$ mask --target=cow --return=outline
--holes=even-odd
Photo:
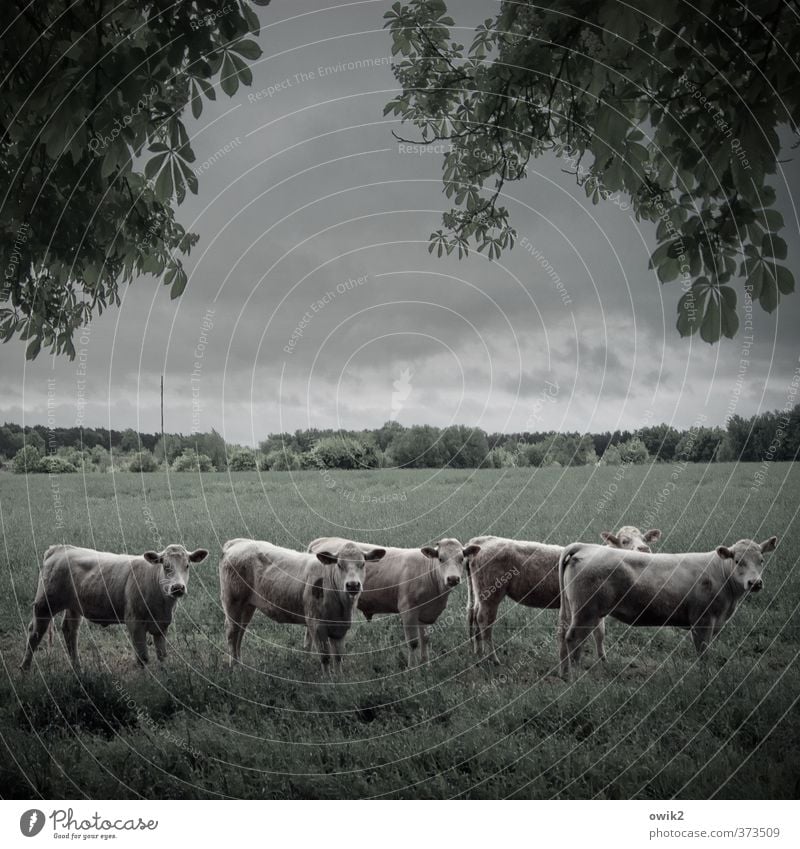
[[[176,604],[187,594],[190,564],[202,562],[208,555],[208,550],[200,548],[190,552],[180,544],[169,544],[162,552],[146,551],[141,555],[117,554],[64,544],[51,546],[45,553],[30,624],[26,651],[20,668],[29,670],[33,655],[56,614],[65,611],[62,629],[69,657],[75,670],[81,669],[77,648],[78,633],[82,618],[103,626],[125,624],[138,662],[142,666],[148,662],[147,634],[152,635],[157,657],[162,662],[167,655],[166,636]]]
[[[241,644],[246,629],[255,611],[260,610],[276,622],[304,625],[306,629],[304,644],[306,649],[317,648],[324,671],[330,672],[331,656],[337,672],[341,667],[345,637],[352,624],[353,614],[364,584],[365,563],[381,560],[386,553],[383,548],[375,547],[363,551],[353,544],[343,546],[334,553],[323,549],[311,554],[277,546],[269,542],[242,538],[226,541],[219,566],[221,598],[226,620],[226,636],[230,653],[229,662],[232,666],[240,661]]]
[[[773,536],[760,544],[749,539],[741,539],[731,547],[721,545],[712,551],[699,553],[642,554],[635,551],[615,550],[593,544],[575,543],[566,547],[559,560],[559,575],[561,590],[559,629],[563,636],[560,642],[560,670],[562,677],[569,678],[570,669],[577,665],[583,642],[603,618],[609,615],[629,625],[644,626],[671,626],[690,629],[697,653],[701,655],[734,612],[739,602],[747,595],[762,590],[763,554],[775,550],[778,538]]]
[[[375,614],[399,614],[403,626],[408,652],[408,666],[414,666],[417,652],[421,663],[427,663],[430,637],[429,627],[434,624],[446,607],[451,590],[460,584],[465,558],[477,555],[480,549],[477,545],[463,546],[457,539],[445,538],[434,545],[417,548],[387,547],[385,558],[367,568],[363,591],[358,600],[358,607],[369,622]],[[361,550],[368,550],[368,545],[334,537],[316,539],[309,544],[308,551],[337,550],[348,543],[357,545]]]
[[[469,559],[466,564],[467,586],[467,618],[468,630],[475,653],[482,656],[487,645],[489,659],[495,664],[499,663],[493,641],[493,629],[500,603],[507,596],[517,603],[533,608],[556,609],[560,606],[558,567],[559,558],[564,550],[562,546],[493,536],[481,536],[470,539],[469,544],[480,546],[480,554]],[[608,546],[650,552],[649,543],[657,541],[661,536],[661,530],[653,529],[643,532],[632,526],[624,526],[615,534],[605,531],[600,534]],[[601,622],[595,633],[598,656],[604,660],[604,628]]]

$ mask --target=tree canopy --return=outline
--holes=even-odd
[[[614,0],[566,0],[540,5],[522,0],[501,3],[498,14],[478,26],[468,48],[450,33],[456,25],[442,0],[396,1],[385,17],[393,39],[394,71],[403,91],[384,110],[417,128],[423,142],[450,142],[443,156],[443,190],[454,206],[443,215],[443,228],[431,234],[430,251],[465,256],[472,245],[492,259],[514,244],[516,234],[502,196],[505,184],[525,178],[530,161],[547,153],[560,157],[594,203],[609,199],[629,204],[636,219],[657,223],[657,247],[649,261],[661,282],[676,286],[677,328],[683,337],[698,332],[707,343],[738,332],[736,280],[744,281],[745,294],[769,313],[794,289],[793,275],[784,264],[788,247],[779,234],[785,222],[774,206],[776,192],[766,180],[777,171],[781,132],[796,135],[800,90],[798,3],[781,0],[758,0],[732,5],[721,0],[700,0],[690,5],[643,0],[631,5]]]
[[[181,294],[188,280],[180,258],[199,240],[176,220],[175,209],[199,184],[191,165],[194,159],[183,115],[189,104],[195,119],[202,113],[204,101],[216,99],[216,83],[229,97],[253,79],[246,60],[257,59],[262,51],[249,34],[259,34],[259,21],[250,4],[267,5],[270,0],[104,0],[76,3],[65,0],[43,3],[11,0],[4,16],[3,50],[0,54],[0,259],[4,271],[0,289],[0,339],[6,341],[15,336],[28,341],[27,356],[33,359],[43,347],[74,357],[73,332],[109,306],[120,302],[120,286],[146,274],[162,277],[174,298]]]

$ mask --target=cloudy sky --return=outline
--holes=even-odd
[[[734,411],[744,415],[784,406],[800,352],[797,297],[788,297],[771,316],[755,306],[750,366],[740,368],[743,337],[713,346],[679,337],[674,327],[679,285],[661,286],[646,264],[655,243],[654,228],[611,204],[592,206],[554,158],[534,162],[526,182],[509,185],[506,200],[521,243],[493,263],[476,254],[463,261],[430,257],[426,243],[447,204],[441,189],[441,155],[404,152],[390,132],[401,128],[381,111],[397,89],[389,65],[390,41],[381,24],[388,0],[329,5],[318,0],[275,1],[261,12],[263,57],[253,66],[254,85],[206,106],[199,122],[187,118],[200,174],[200,193],[180,206],[179,219],[201,239],[187,262],[189,286],[178,302],[153,278],[143,278],[125,291],[122,307],[98,318],[80,345],[87,378],[82,395],[77,391],[80,363],[45,356],[26,364],[23,342],[5,344],[0,362],[0,418],[25,424],[48,423],[47,387],[54,388],[53,424],[159,430],[159,376],[164,373],[166,429],[186,433],[216,427],[231,442],[254,443],[270,432],[306,427],[371,428],[394,416],[402,423],[462,423],[492,430],[606,430],[666,421],[683,428],[696,422],[721,423]],[[791,267],[800,280],[798,219],[788,191],[800,178],[796,152],[786,151],[784,169],[774,181],[785,220]],[[485,1],[449,3],[457,23],[472,26],[490,13]]]

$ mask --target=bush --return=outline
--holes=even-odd
[[[379,458],[374,446],[365,444],[354,438],[342,436],[320,438],[310,453],[318,468],[354,469],[375,468],[379,467]]]
[[[37,471],[44,473],[54,474],[73,473],[77,471],[77,468],[65,458],[57,455],[49,455],[40,459]]]
[[[149,473],[157,471],[160,466],[153,455],[150,451],[144,450],[135,454],[131,460],[128,467],[131,472]]]
[[[616,466],[621,464],[622,460],[620,453],[617,447],[613,445],[609,445],[600,459],[600,463],[603,465],[611,465]]]
[[[213,471],[213,463],[208,455],[196,453],[194,449],[185,449],[175,460],[172,466],[172,470],[176,472],[191,472],[195,471],[204,472],[208,472]]]
[[[15,473],[22,474],[39,472],[41,463],[41,457],[38,450],[32,444],[27,444],[16,453],[13,460],[13,469]]]
[[[226,462],[230,471],[254,471],[257,467],[255,454],[251,451],[246,449],[241,449],[232,453]]]
[[[276,449],[264,455],[262,470],[283,471],[292,471],[299,470],[301,466],[300,458],[293,452],[288,450]]]
[[[649,453],[644,443],[639,438],[633,438],[628,441],[621,443],[617,446],[622,462],[626,464],[644,464],[649,458]]]

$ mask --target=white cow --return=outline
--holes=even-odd
[[[166,655],[166,635],[176,603],[187,594],[190,563],[202,562],[209,554],[204,548],[189,552],[181,545],[171,544],[161,552],[146,551],[142,556],[104,552],[67,545],[52,545],[45,553],[29,631],[27,648],[20,668],[29,669],[35,651],[55,615],[66,610],[62,628],[69,656],[75,668],[79,668],[77,645],[78,632],[82,618],[103,626],[126,624],[139,664],[148,663],[147,634],[152,634],[158,659],[163,660]]]
[[[604,617],[610,615],[630,625],[645,626],[673,626],[690,629],[698,655],[702,653],[734,612],[738,604],[747,594],[760,591],[762,587],[763,554],[775,549],[778,538],[774,536],[759,544],[749,539],[741,539],[731,547],[720,545],[713,551],[701,553],[646,554],[583,543],[574,543],[565,549],[559,561],[561,597],[559,630],[565,637],[560,643],[561,675],[568,678],[571,667],[577,664],[583,643]]]
[[[352,623],[353,613],[363,586],[366,561],[378,561],[386,554],[383,548],[374,548],[364,552],[351,543],[336,552],[321,551],[311,554],[280,547],[268,542],[248,539],[233,539],[224,544],[222,558],[219,565],[221,598],[226,618],[226,635],[230,651],[230,664],[239,661],[242,638],[256,608],[277,622],[304,625],[306,629],[305,644],[307,649],[313,645],[319,652],[323,668],[328,670],[332,654],[337,669],[341,666],[345,637]]]
[[[358,600],[358,607],[369,621],[375,614],[399,614],[406,638],[409,666],[414,665],[417,650],[421,664],[427,662],[430,628],[445,609],[451,591],[460,584],[465,559],[480,552],[478,545],[464,546],[455,538],[445,538],[433,545],[415,549],[387,547],[385,557],[366,569],[363,591]],[[313,553],[322,550],[337,551],[347,544],[354,544],[364,551],[370,550],[372,546],[336,537],[314,539],[307,549]]]

